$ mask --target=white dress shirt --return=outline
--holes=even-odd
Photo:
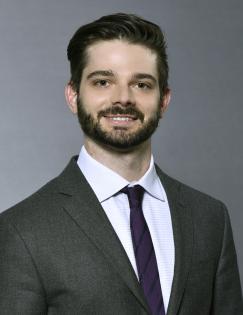
[[[169,206],[166,194],[155,169],[153,157],[152,155],[149,169],[139,181],[129,182],[125,179],[90,156],[83,145],[77,163],[86,179],[92,188],[112,225],[124,248],[135,272],[138,278],[137,269],[130,229],[130,209],[127,195],[123,193],[115,195],[126,185],[133,186],[137,184],[141,185],[145,190],[142,205],[144,216],[150,231],[157,261],[161,286],[165,309],[167,311],[171,290],[174,272],[174,242],[171,218]]]

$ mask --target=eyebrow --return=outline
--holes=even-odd
[[[110,77],[114,77],[114,73],[110,70],[98,70],[93,72],[92,72],[88,74],[87,79],[94,78],[92,77],[99,76]]]
[[[112,70],[97,70],[88,74],[87,79],[90,79],[97,76],[110,77],[114,77],[115,75]],[[147,73],[136,73],[132,75],[132,79],[134,80],[149,79],[155,83],[157,83],[157,79],[152,75]]]

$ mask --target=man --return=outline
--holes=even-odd
[[[113,14],[83,26],[75,33],[68,46],[68,57],[71,67],[71,78],[65,89],[67,102],[72,112],[77,115],[84,134],[84,145],[78,157],[74,157],[62,173],[33,195],[0,216],[0,313],[4,315],[25,314],[79,314],[124,315],[147,314],[188,315],[243,315],[242,297],[235,249],[227,210],[222,203],[167,176],[154,163],[151,151],[151,137],[169,104],[168,69],[165,40],[158,26],[134,15],[122,14]]]

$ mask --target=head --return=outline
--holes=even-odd
[[[157,127],[160,119],[169,102],[168,75],[168,68],[164,37],[159,27],[134,15],[122,14],[115,14],[103,17],[92,23],[83,26],[75,33],[68,46],[68,57],[71,68],[71,79],[66,88],[66,98],[73,113],[78,114],[79,121],[86,138],[103,145],[107,145],[113,148],[125,150],[141,144],[148,140]]]
[[[156,54],[157,68],[159,80],[160,94],[161,98],[168,88],[168,65],[166,49],[166,44],[164,36],[159,26],[136,15],[121,13],[104,16],[95,21],[80,27],[74,34],[69,43],[67,50],[67,54],[70,65],[71,77],[70,82],[74,88],[78,93],[83,71],[88,61],[88,55],[87,51],[90,46],[100,41],[107,41],[117,39],[123,40],[129,43],[141,45],[150,49]]]

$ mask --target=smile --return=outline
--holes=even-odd
[[[104,116],[107,118],[113,121],[118,121],[125,122],[137,120],[136,119],[135,117],[127,116],[121,116],[117,115],[115,116]]]
[[[126,121],[133,120],[131,118],[125,117],[112,117],[111,119],[115,121]]]

